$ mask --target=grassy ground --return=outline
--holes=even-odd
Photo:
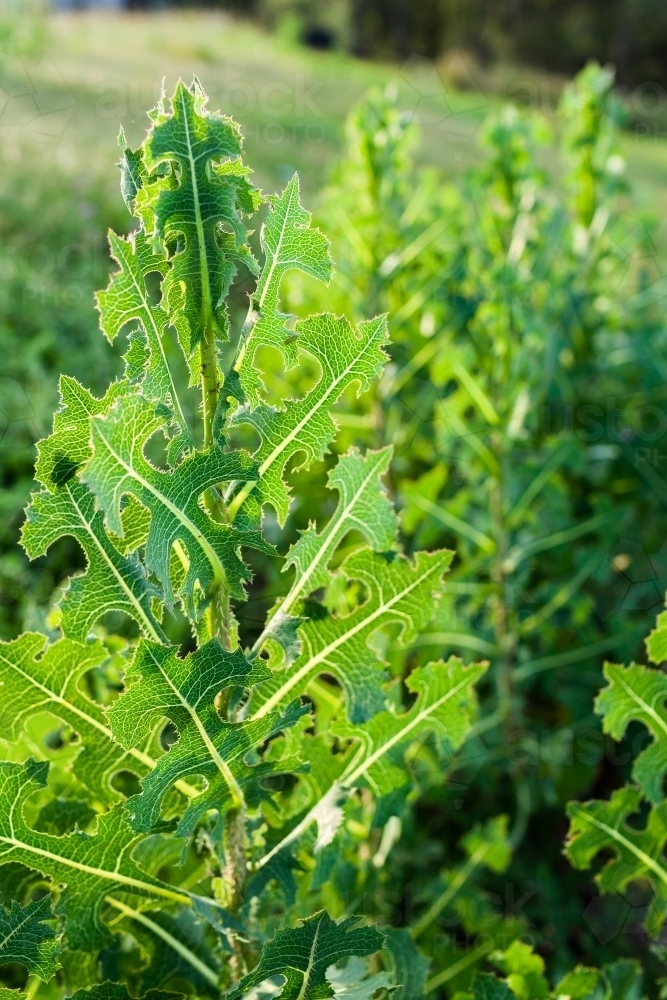
[[[4,61],[0,81],[11,100],[0,103],[0,138],[6,156],[8,143],[16,149],[35,139],[63,163],[105,172],[111,177],[118,126],[122,121],[131,142],[138,142],[146,125],[145,110],[157,100],[163,77],[168,92],[178,76],[198,75],[211,96],[211,103],[234,115],[244,127],[248,157],[256,166],[260,182],[271,189],[296,167],[303,175],[307,191],[319,188],[342,142],[344,117],[368,86],[395,83],[405,107],[415,113],[423,125],[423,160],[442,166],[448,176],[455,176],[477,159],[475,136],[485,113],[499,103],[498,88],[521,99],[531,98],[550,116],[560,82],[506,68],[494,78],[451,58],[442,65],[446,85],[427,61],[413,60],[403,67],[359,61],[338,53],[313,52],[221,14],[197,12],[127,15],[96,12],[58,15],[51,18],[44,57],[34,62]],[[623,144],[631,173],[638,182],[638,202],[667,212],[667,143],[654,126],[656,120],[648,118],[624,136]]]
[[[480,158],[475,136],[486,113],[501,102],[498,91],[536,103],[552,122],[560,81],[505,67],[491,76],[452,56],[440,66],[446,85],[427,61],[413,60],[403,67],[359,61],[342,54],[314,52],[219,13],[192,12],[130,15],[96,12],[52,16],[43,57],[34,61],[0,60],[0,144],[0,156],[31,169],[34,156],[50,158],[78,175],[92,175],[115,187],[116,139],[121,122],[131,143],[139,142],[147,122],[144,112],[158,100],[162,78],[169,93],[178,75],[188,79],[196,72],[211,96],[211,104],[233,114],[244,127],[248,159],[255,165],[259,185],[270,191],[283,184],[296,167],[302,176],[307,201],[324,182],[343,140],[343,122],[350,108],[369,87],[394,83],[407,110],[413,111],[422,124],[421,160],[438,165],[446,177],[455,178]],[[634,191],[630,212],[637,208],[652,215],[657,226],[667,217],[667,145],[654,119],[648,118],[625,132],[622,142]],[[555,159],[547,152],[544,163],[549,167]]]

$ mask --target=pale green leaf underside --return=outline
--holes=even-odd
[[[45,636],[35,633],[25,633],[17,639],[0,645],[0,725],[5,738],[18,741],[27,722],[36,714],[48,712],[60,726],[68,727],[80,736],[81,748],[74,761],[75,774],[97,801],[109,805],[120,798],[109,782],[113,774],[124,768],[144,773],[154,762],[145,752],[151,741],[149,735],[128,754],[113,738],[102,708],[86,692],[83,680],[87,672],[105,661],[109,656],[101,642],[82,644],[66,638],[48,646]],[[45,746],[44,756],[50,756]]]
[[[262,502],[272,504],[282,525],[289,511],[290,491],[282,476],[289,460],[301,452],[298,468],[306,468],[323,457],[337,430],[330,409],[344,391],[356,382],[358,392],[366,390],[388,358],[382,348],[387,342],[386,317],[360,323],[355,330],[345,318],[322,314],[296,323],[298,346],[316,359],[321,369],[321,379],[302,399],[287,401],[283,408],[276,409],[263,403],[253,410],[244,407],[234,415],[233,423],[248,423],[256,429],[261,439],[261,444],[253,456],[259,471],[258,491]],[[231,510],[237,509],[232,501]]]
[[[413,562],[400,555],[385,557],[363,548],[344,561],[341,571],[350,579],[362,581],[368,594],[367,600],[349,615],[340,617],[332,615],[305,622],[299,630],[302,652],[296,661],[283,671],[276,671],[271,681],[259,685],[252,701],[257,716],[263,715],[305,691],[309,683],[320,673],[331,673],[339,680],[346,694],[348,716],[352,722],[361,722],[384,708],[385,701],[383,664],[377,653],[370,648],[369,640],[377,629],[394,622],[400,625],[400,642],[408,643],[430,620],[442,590],[442,578],[451,563],[452,552],[417,553]]]
[[[281,280],[287,271],[297,269],[327,283],[330,278],[332,269],[328,239],[310,224],[311,216],[300,204],[298,175],[294,174],[281,196],[268,196],[269,213],[261,231],[261,246],[266,258],[255,291],[251,297],[251,309],[244,347],[236,366],[242,391],[251,407],[259,406],[260,399],[261,378],[254,364],[256,351],[259,346],[266,345],[280,349],[287,369],[297,365],[298,343],[294,335],[286,326],[287,315],[279,311],[279,296]]]

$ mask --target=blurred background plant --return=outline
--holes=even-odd
[[[0,12],[0,60],[4,61],[11,56],[34,58],[43,52],[46,41],[46,33],[45,4],[40,0],[4,0]]]
[[[610,781],[601,732],[591,710],[605,652],[630,659],[648,628],[648,610],[662,606],[665,489],[657,483],[645,444],[664,449],[667,420],[662,363],[665,345],[658,263],[623,213],[627,187],[614,136],[622,112],[612,92],[613,74],[591,63],[563,94],[562,175],[556,183],[537,165],[537,148],[548,139],[543,122],[507,106],[491,116],[480,135],[487,162],[469,173],[461,186],[443,185],[436,173],[414,169],[415,128],[391,91],[375,92],[349,117],[346,154],[319,203],[317,217],[330,235],[338,268],[328,291],[301,275],[288,282],[287,303],[297,313],[328,305],[359,318],[367,309],[389,313],[393,361],[374,401],[346,404],[340,435],[395,445],[391,484],[403,501],[402,528],[414,549],[446,544],[458,551],[451,583],[432,630],[406,660],[393,659],[397,676],[441,649],[492,660],[476,739],[469,740],[456,778],[423,797],[388,883],[395,894],[404,879],[404,906],[445,893],[448,935],[455,926],[469,949],[479,931],[455,915],[463,880],[450,875],[438,886],[438,869],[471,824],[495,813],[512,816],[507,850],[520,848],[507,872],[531,928],[561,974],[584,953],[600,964],[619,951],[579,918],[590,898],[590,880],[574,875],[560,855],[566,802]],[[452,955],[442,948],[442,928],[434,918],[420,929],[421,942],[428,941],[435,968],[451,969]],[[494,870],[474,868],[479,888],[494,891]],[[469,976],[471,953],[460,974]]]

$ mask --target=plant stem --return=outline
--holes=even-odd
[[[411,936],[416,939],[423,933],[456,895],[488,851],[490,845],[484,842],[468,859],[458,871],[445,891],[434,901],[426,912],[410,929]]]
[[[110,896],[105,896],[105,901],[125,916],[140,923],[165,942],[205,978],[207,982],[217,989],[219,985],[219,978],[217,973],[202,961],[188,948],[161,926],[143,913],[128,906],[122,902]]]

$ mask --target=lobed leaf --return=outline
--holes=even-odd
[[[139,837],[129,827],[123,807],[118,805],[99,817],[96,835],[79,832],[60,837],[33,830],[24,819],[24,807],[31,795],[46,783],[49,764],[30,760],[21,765],[0,761],[0,866],[15,861],[39,871],[64,889],[55,908],[55,914],[67,917],[65,937],[68,947],[85,951],[101,947],[110,936],[100,917],[106,896],[114,890],[140,897],[155,897],[187,905],[191,903],[189,895],[171,888],[152,876],[142,872],[132,857]]]
[[[653,737],[652,743],[635,758],[632,775],[649,800],[658,806],[662,802],[664,777],[667,772],[667,711],[665,704],[667,697],[667,677],[662,671],[654,670],[633,664],[627,668],[606,662],[603,673],[609,685],[602,689],[595,702],[596,712],[604,717],[603,729],[616,740],[621,740],[632,720],[644,724]]]
[[[276,409],[262,402],[256,409],[242,408],[234,414],[231,424],[250,424],[260,434],[261,444],[253,456],[258,468],[258,492],[262,503],[272,504],[277,514],[280,525],[284,524],[289,509],[290,491],[284,480],[285,467],[293,457],[302,452],[297,468],[306,468],[323,457],[337,430],[334,419],[329,411],[341,394],[357,382],[357,394],[366,390],[388,359],[382,347],[388,342],[386,318],[382,316],[370,321],[360,323],[356,329],[343,317],[323,314],[297,322],[295,329],[298,339],[298,347],[312,355],[320,366],[321,376],[318,382],[302,399],[286,401],[284,408]],[[234,514],[240,505],[238,496],[230,505],[230,512]]]
[[[207,98],[196,78],[190,89],[179,80],[168,113],[160,105],[152,115],[152,126],[143,147],[145,165],[150,175],[163,164],[172,168],[166,176],[149,181],[137,193],[136,207],[148,233],[152,233],[160,246],[175,248],[163,286],[163,301],[170,318],[182,311],[188,324],[189,336],[184,346],[186,357],[190,357],[204,332],[211,328],[219,338],[227,339],[227,325],[225,299],[239,262],[245,263],[254,272],[258,268],[246,243],[247,231],[242,218],[259,208],[261,197],[246,178],[250,171],[241,163],[241,139],[239,127],[232,119],[207,110]]]
[[[279,995],[283,1000],[319,1000],[336,995],[326,976],[327,969],[344,958],[370,955],[382,948],[384,938],[375,927],[360,925],[360,917],[347,917],[335,922],[326,912],[322,911],[303,920],[295,927],[279,931],[263,948],[259,963],[253,971],[241,979],[226,995],[226,1000],[238,1000],[265,980],[280,975],[285,979]]]
[[[58,945],[55,932],[46,922],[52,919],[51,906],[51,897],[47,895],[40,900],[31,902],[24,906],[12,899],[9,911],[0,908],[0,965],[12,962],[17,962],[24,966],[30,975],[37,975],[43,982],[48,982],[56,972],[59,966],[56,956]]]
[[[103,663],[109,656],[101,642],[82,644],[69,639],[62,639],[50,645],[42,634],[27,632],[14,641],[0,643],[0,725],[6,739],[19,740],[27,722],[36,714],[50,713],[61,727],[68,727],[80,736],[80,750],[74,762],[74,773],[100,803],[111,804],[120,797],[110,784],[112,775],[125,767],[143,773],[155,763],[145,752],[151,741],[150,733],[128,753],[114,740],[101,706],[91,699],[85,688],[84,679],[87,672]]]
[[[170,269],[170,264],[164,256],[157,255],[143,232],[132,233],[125,239],[109,231],[109,242],[112,256],[120,268],[111,277],[107,289],[97,293],[96,300],[102,329],[112,343],[125,324],[138,321],[142,327],[130,336],[130,347],[126,357],[128,379],[140,385],[142,395],[149,400],[162,405],[167,413],[171,414],[176,433],[169,443],[169,454],[173,465],[183,450],[192,450],[193,444],[165,352],[165,334],[172,321],[162,307],[151,303],[146,284],[146,276],[154,271],[164,279]],[[183,317],[177,314],[172,322],[178,327],[183,325]],[[181,340],[187,335],[181,330]]]
[[[257,347],[264,344],[281,350],[287,369],[292,368],[297,364],[299,342],[293,331],[286,327],[287,315],[279,311],[279,296],[281,280],[287,271],[297,269],[325,282],[330,280],[332,269],[328,239],[317,229],[310,226],[311,216],[300,204],[298,175],[294,174],[281,196],[268,196],[269,213],[261,229],[261,246],[265,259],[256,287],[250,298],[249,326],[238,361],[235,365],[243,395],[251,407],[258,407],[261,378],[254,364]]]
[[[142,744],[162,719],[167,718],[177,727],[179,737],[142,782],[142,793],[132,798],[128,804],[136,830],[148,831],[159,820],[161,802],[175,782],[198,775],[206,778],[206,791],[190,800],[177,828],[177,836],[190,836],[204,813],[214,808],[222,818],[229,807],[241,805],[250,786],[258,787],[259,780],[280,769],[280,764],[250,766],[244,761],[249,751],[261,746],[284,728],[294,724],[305,710],[293,703],[283,715],[274,712],[258,720],[233,723],[222,720],[215,706],[215,696],[225,689],[250,686],[268,674],[262,665],[251,666],[238,648],[232,653],[224,651],[217,640],[212,640],[181,660],[172,649],[142,640],[126,676],[127,690],[107,712],[113,735],[128,751]]]
[[[136,394],[120,398],[106,417],[94,418],[92,422],[93,454],[83,471],[83,478],[96,495],[112,531],[123,538],[124,530],[121,515],[121,501],[125,495],[132,495],[150,511],[151,519],[146,546],[146,567],[157,576],[162,585],[167,605],[173,605],[174,597],[170,575],[170,560],[173,544],[180,541],[187,556],[187,571],[179,593],[194,618],[194,587],[198,583],[205,595],[226,587],[233,597],[244,597],[243,583],[250,575],[238,553],[243,544],[269,553],[271,549],[257,531],[241,531],[228,524],[214,522],[199,504],[199,498],[207,490],[223,482],[253,480],[257,476],[255,464],[243,453],[222,453],[217,447],[205,453],[196,452],[187,457],[174,471],[166,472],[156,468],[145,458],[144,449],[152,435],[164,428],[165,418],[156,412],[154,405]]]
[[[354,726],[347,722],[336,722],[331,731],[340,738],[352,740],[360,745],[339,782],[344,786],[352,787],[361,782],[368,785],[378,797],[389,794],[411,779],[405,764],[405,753],[409,745],[431,733],[436,738],[439,759],[448,759],[462,743],[470,727],[476,704],[473,686],[486,671],[486,664],[465,665],[457,657],[452,657],[445,663],[441,661],[415,670],[407,677],[406,686],[418,696],[411,709],[399,715],[389,710],[378,713],[363,725]]]
[[[279,852],[294,842],[315,822],[319,829],[316,850],[332,841],[343,819],[342,804],[352,788],[362,785],[370,788],[378,798],[409,785],[412,779],[406,760],[406,751],[430,734],[435,738],[440,759],[444,763],[462,743],[469,729],[476,706],[473,686],[486,669],[486,664],[465,665],[454,656],[446,663],[438,662],[413,670],[407,681],[408,688],[418,696],[414,704],[407,712],[399,714],[386,710],[375,715],[363,726],[341,721],[330,727],[330,734],[350,743],[350,749],[333,756],[324,736],[310,740],[305,746],[304,755],[310,762],[310,771],[303,779],[310,787],[313,804],[292,830],[260,860],[259,867],[263,867]],[[496,866],[503,860],[502,847],[494,843]]]
[[[38,455],[35,472],[36,479],[51,491],[56,490],[71,480],[90,457],[91,451],[90,417],[106,414],[120,395],[128,390],[123,382],[113,382],[104,396],[99,400],[73,378],[62,375],[59,382],[60,406],[54,415],[52,435],[37,443]]]
[[[417,552],[413,562],[400,555],[380,556],[365,548],[349,556],[340,568],[347,578],[362,582],[368,595],[363,604],[347,616],[330,615],[309,620],[298,629],[303,652],[287,670],[275,672],[271,680],[259,686],[252,702],[257,718],[305,691],[309,683],[321,672],[333,674],[341,684],[346,696],[348,716],[353,723],[363,721],[384,708],[386,696],[383,686],[384,674],[380,657],[368,644],[374,632],[390,623],[398,623],[401,628],[400,637],[395,641],[405,644],[410,642],[432,617],[434,606],[442,592],[442,578],[451,563],[452,553],[445,550],[433,553]]]
[[[646,922],[649,933],[657,936],[667,917],[667,874],[663,854],[667,838],[667,801],[662,801],[659,806],[651,807],[644,829],[629,825],[628,820],[640,807],[642,796],[639,788],[628,786],[614,792],[609,801],[569,802],[567,809],[571,822],[566,849],[567,855],[575,868],[588,869],[599,852],[605,849],[612,849],[614,858],[605,865],[596,877],[601,892],[623,894],[630,883],[645,879],[650,883],[654,891]]]
[[[21,541],[29,557],[33,559],[45,554],[52,544],[62,537],[71,536],[80,544],[86,556],[88,570],[72,578],[60,602],[63,633],[82,642],[87,638],[94,624],[110,611],[120,611],[134,619],[143,634],[157,641],[166,642],[164,634],[151,609],[151,602],[158,592],[149,582],[144,568],[137,556],[120,554],[105,529],[103,512],[95,509],[95,497],[86,486],[74,479],[55,491],[43,490],[32,495],[22,530]],[[123,518],[124,534],[128,519]]]
[[[381,482],[381,477],[388,469],[392,453],[391,446],[377,451],[368,451],[364,457],[354,448],[341,458],[329,475],[329,486],[338,491],[339,499],[336,509],[320,533],[312,523],[288,552],[283,567],[283,572],[293,565],[295,572],[294,581],[288,594],[268,623],[260,641],[270,637],[279,642],[285,650],[289,664],[301,649],[296,630],[303,620],[289,615],[298,600],[327,585],[330,579],[329,563],[345,536],[351,531],[358,531],[376,553],[391,550],[395,543],[397,520],[391,503]]]

